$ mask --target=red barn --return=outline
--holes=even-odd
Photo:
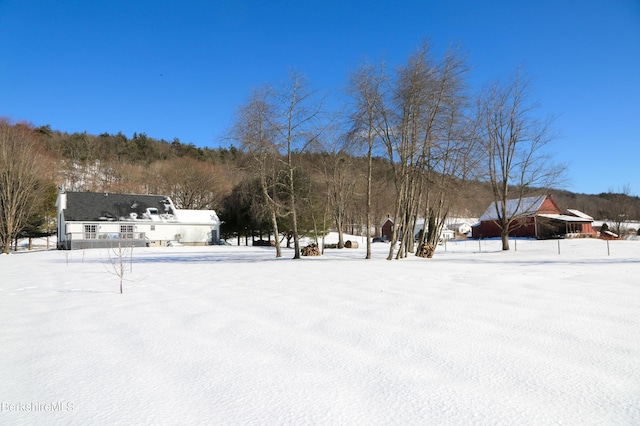
[[[592,226],[593,218],[576,210],[567,210],[564,214],[550,196],[540,196],[507,201],[507,216],[515,218],[510,226],[509,237],[522,237],[543,239],[561,236],[591,236],[596,234]],[[502,229],[498,222],[497,203],[492,203],[480,218],[480,222],[472,228],[472,238],[487,238],[500,237]]]

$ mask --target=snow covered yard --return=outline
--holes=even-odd
[[[295,260],[274,258],[273,248],[227,246],[134,249],[131,266],[125,258],[124,294],[119,294],[119,278],[109,273],[108,250],[21,252],[0,257],[0,424],[24,425],[191,424],[323,424],[550,425],[640,425],[640,241],[612,241],[607,255],[607,243],[599,240],[561,240],[558,255],[558,241],[518,241],[516,251],[500,252],[498,241],[463,241],[440,246],[433,260],[410,257],[400,261],[385,261],[388,244],[374,244],[374,260],[364,260],[364,243],[357,249],[327,250],[323,257]]]

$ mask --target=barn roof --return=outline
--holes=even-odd
[[[520,199],[515,199],[507,200],[506,205],[506,213],[508,217],[521,217],[534,215],[538,211],[547,197],[545,196],[537,196],[535,197],[528,197]],[[493,201],[479,219],[480,221],[497,220],[498,218],[497,212],[498,208],[498,203]]]

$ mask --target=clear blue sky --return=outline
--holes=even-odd
[[[255,86],[283,81],[292,67],[306,74],[315,87],[334,94],[343,88],[350,74],[364,58],[374,62],[384,59],[390,66],[399,65],[428,37],[437,51],[458,44],[468,56],[474,90],[488,80],[507,76],[520,65],[533,79],[533,97],[541,103],[540,114],[559,115],[555,125],[562,135],[552,146],[557,160],[569,162],[567,190],[592,194],[619,189],[628,184],[635,195],[640,193],[640,0],[382,1],[327,0],[319,1],[267,1],[57,0],[0,0],[0,114],[16,121],[23,120],[68,132],[146,134],[150,137],[212,147],[228,144],[222,138],[232,123],[235,111]]]

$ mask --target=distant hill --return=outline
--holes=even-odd
[[[75,172],[77,164],[92,165],[99,161],[103,173],[107,164],[111,173],[116,173],[118,177],[106,182],[113,186],[114,179],[123,188],[149,188],[149,174],[132,173],[131,166],[141,167],[147,171],[153,162],[172,162],[182,158],[188,158],[215,165],[226,177],[228,184],[220,184],[228,194],[231,187],[246,178],[249,161],[246,155],[236,147],[222,148],[195,147],[192,143],[184,143],[175,138],[172,142],[150,138],[144,133],[136,133],[131,139],[121,133],[115,134],[104,133],[97,136],[85,133],[66,133],[53,130],[48,126],[42,126],[35,129],[40,133],[48,151],[54,157],[64,160],[68,167],[67,174]],[[575,193],[560,189],[540,192],[552,195],[561,209],[577,209],[599,220],[608,221],[619,220],[640,221],[640,198],[623,194],[608,193],[592,194]],[[480,182],[471,182],[454,207],[453,214],[458,217],[479,217],[493,199],[488,185]],[[351,162],[354,176],[362,176],[366,174],[366,159],[357,157]],[[379,170],[389,167],[387,161],[380,158],[375,161],[375,167]],[[322,153],[303,154],[307,159],[304,164],[312,164],[315,156]],[[381,180],[389,177],[389,170],[382,170],[379,174]],[[96,186],[84,190],[99,191],[113,189]],[[387,214],[383,207],[379,214]],[[389,202],[385,200],[381,203],[385,205]]]

